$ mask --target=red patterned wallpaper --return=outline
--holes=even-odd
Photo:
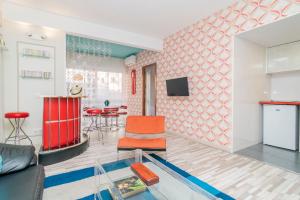
[[[230,151],[232,147],[232,109],[231,105],[232,101],[232,79],[231,75],[232,61],[232,46],[233,36],[239,32],[251,29],[264,24],[272,22],[286,16],[300,12],[300,0],[251,0],[237,2],[225,9],[215,13],[215,14],[171,35],[164,40],[164,48],[162,52],[158,53],[147,51],[141,52],[137,58],[137,65],[129,68],[129,72],[133,68],[137,70],[137,94],[133,97],[130,92],[130,84],[128,84],[128,105],[130,114],[141,114],[142,110],[142,85],[141,67],[157,62],[157,85],[158,89],[157,100],[157,114],[166,116],[166,125],[168,131],[178,133],[212,146]],[[188,76],[190,88],[190,97],[168,97],[166,94],[165,80],[169,78]],[[130,72],[127,77],[130,79]]]

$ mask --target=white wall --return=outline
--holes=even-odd
[[[35,26],[23,23],[14,22],[4,19],[3,26],[3,36],[6,42],[8,50],[3,53],[3,60],[4,70],[3,74],[4,80],[4,112],[8,112],[17,111],[18,107],[18,103],[17,99],[18,95],[18,91],[17,60],[17,42],[19,41],[32,43],[42,45],[46,45],[55,47],[55,59],[56,57],[55,66],[56,75],[55,80],[55,95],[63,95],[66,93],[65,82],[66,50],[65,43],[65,32],[59,30],[42,27]],[[42,128],[42,124],[35,124],[34,127],[30,127],[30,130],[27,129],[27,133],[31,136],[36,144],[40,144],[42,138],[40,137]],[[47,40],[43,41],[32,40],[26,37],[26,33],[31,33],[29,32],[37,33],[41,34],[42,33],[48,36]],[[7,136],[11,128],[6,119],[5,121],[5,132]],[[29,107],[37,106],[41,107],[43,105],[37,105],[33,102],[27,102]],[[28,88],[28,92],[30,95],[30,88]]]
[[[3,67],[2,60],[3,62],[2,56],[2,52],[0,49],[0,141],[4,140],[3,139],[3,96],[4,98],[3,91]]]
[[[3,71],[4,73],[3,66],[3,59],[2,52],[0,49],[0,141],[2,141],[4,137],[3,132],[3,114],[4,98],[4,89],[3,82],[4,84],[3,78],[4,80]],[[1,35],[1,30],[0,33]]]
[[[4,137],[3,130],[3,97],[4,99],[3,90],[3,63],[2,52],[0,49],[0,142],[2,141]],[[0,0],[0,33],[2,36],[2,6],[3,2],[4,1]]]
[[[233,80],[233,152],[261,142],[262,142],[262,111],[261,106],[257,103],[260,101],[269,99],[269,93],[270,81],[268,75],[265,74],[265,48],[247,40],[235,37],[234,44],[234,55]]]
[[[21,21],[42,26],[46,26],[64,30],[69,33],[78,34],[83,36],[92,37],[96,39],[106,41],[139,48],[157,51],[161,51],[163,48],[163,40],[161,39],[155,38],[118,29],[109,27],[70,17],[63,16],[27,7],[21,6],[7,1],[3,3],[3,15],[9,19],[16,21]]]
[[[271,100],[278,101],[300,101],[300,71],[293,71],[289,72],[275,73],[271,75]]]
[[[0,30],[2,25],[3,11],[3,0],[0,0]]]

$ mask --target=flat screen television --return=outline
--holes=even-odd
[[[179,78],[166,80],[167,94],[169,96],[189,96],[188,80],[187,77],[181,77],[183,78]]]

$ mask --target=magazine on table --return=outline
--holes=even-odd
[[[114,186],[120,191],[122,198],[126,198],[132,196],[141,192],[145,191],[147,187],[146,186],[142,181],[141,179],[140,179],[136,176],[131,176],[115,181],[114,182]]]

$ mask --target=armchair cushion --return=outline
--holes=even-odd
[[[1,169],[0,175],[9,173],[21,170],[29,166],[34,158],[35,153],[35,148],[32,146],[15,145],[7,144],[0,144],[0,153],[2,157],[2,171]]]
[[[145,151],[166,151],[166,139],[164,138],[143,139],[139,139],[126,137],[122,137],[124,138],[119,139],[118,144],[118,150],[128,150],[141,149]]]

